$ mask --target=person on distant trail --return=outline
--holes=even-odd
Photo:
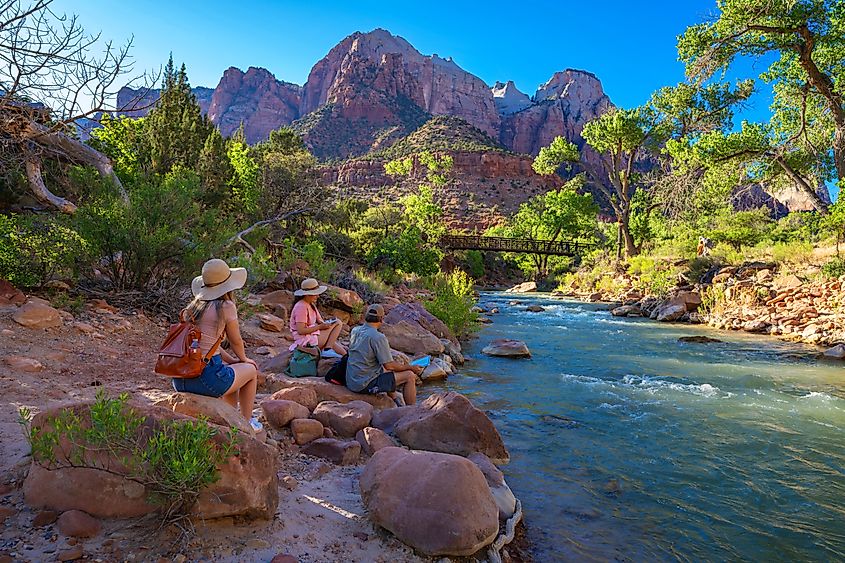
[[[709,238],[701,236],[699,239],[697,250],[697,256],[705,256],[709,255],[713,247],[713,243]]]
[[[327,290],[327,286],[319,284],[318,280],[311,278],[307,278],[301,283],[301,287],[294,292],[295,300],[290,315],[289,325],[295,342],[289,347],[291,351],[297,348],[310,353],[331,349],[342,357],[347,351],[338,341],[343,324],[336,319],[325,322],[315,305],[319,296]]]
[[[382,325],[385,314],[384,309],[380,304],[373,304],[366,310],[364,319],[365,323],[352,329],[349,348],[346,372],[346,385],[352,392],[371,394],[386,392],[400,405],[413,405],[416,401],[416,377],[423,372],[423,368],[394,360],[392,354],[388,339],[379,329]],[[404,386],[401,397],[395,392],[398,386]]]
[[[177,391],[222,398],[227,403],[240,410],[244,417],[257,432],[263,427],[252,415],[257,387],[258,364],[246,356],[244,344],[239,327],[235,291],[243,287],[247,278],[247,271],[243,268],[230,268],[222,259],[211,259],[203,265],[202,274],[193,280],[191,287],[194,298],[184,311],[186,318],[191,318],[201,331],[200,349],[204,356],[223,333],[230,344],[231,353],[220,348],[197,378],[173,378],[173,388]]]

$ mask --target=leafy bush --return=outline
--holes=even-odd
[[[242,252],[228,262],[231,267],[242,267],[247,270],[248,276],[246,287],[247,290],[260,286],[274,279],[277,274],[277,269],[272,258],[263,246],[257,246],[254,253]]]
[[[470,250],[465,253],[465,261],[467,265],[468,272],[475,280],[484,276],[485,271],[483,255],[480,251],[474,250]]]
[[[837,257],[824,264],[821,268],[821,271],[824,276],[828,278],[837,278],[845,275],[845,259],[839,258]]]
[[[432,300],[424,302],[425,308],[436,317],[445,323],[456,336],[461,337],[467,336],[476,326],[477,314],[471,310],[475,303],[473,289],[473,280],[464,271],[457,269],[449,273],[438,273],[429,280],[429,287],[434,295]]]
[[[337,266],[336,262],[331,259],[325,258],[325,251],[323,246],[318,240],[312,240],[297,246],[295,241],[292,237],[285,240],[285,246],[282,252],[282,258],[281,260],[283,269],[290,269],[296,261],[301,259],[308,263],[309,267],[309,272],[312,277],[325,281],[330,279]]]
[[[700,292],[701,304],[698,310],[704,315],[713,314],[718,314],[724,306],[726,302],[726,295],[723,287],[714,285],[715,286],[709,286]]]
[[[46,468],[71,467],[105,468],[109,458],[119,460],[126,469],[130,478],[141,483],[151,495],[150,501],[162,505],[165,522],[181,517],[190,511],[203,489],[217,481],[219,465],[236,452],[236,432],[231,430],[222,444],[215,440],[217,429],[203,421],[167,421],[150,430],[146,429],[143,417],[127,406],[128,394],[123,394],[115,398],[108,397],[104,391],[99,391],[88,412],[78,413],[68,409],[62,410],[58,416],[48,419],[43,427],[32,426],[32,414],[26,407],[19,410],[20,422],[31,447],[33,460]]]
[[[375,269],[388,268],[422,276],[432,275],[439,270],[439,264],[443,255],[439,249],[428,245],[423,239],[422,232],[417,228],[412,226],[407,228],[399,235],[385,237],[369,254],[367,258],[370,268]]]
[[[707,255],[709,256],[698,256],[694,259],[690,261],[688,268],[687,276],[691,281],[696,282],[700,281],[703,276],[711,269],[722,265],[722,262],[719,256]]]
[[[710,237],[717,242],[723,242],[728,244],[738,251],[744,246],[754,246],[766,238],[771,230],[773,223],[766,208],[761,208],[750,211],[743,211],[730,213],[721,217],[718,226],[710,233]]]
[[[75,269],[77,260],[86,248],[86,243],[78,233],[55,218],[44,218],[36,216],[10,215],[0,215],[0,277],[20,287],[30,287],[41,286],[58,274],[71,274]]]
[[[127,206],[112,190],[104,187],[89,201],[80,207],[75,217],[78,232],[89,244],[88,255],[92,269],[100,269],[117,289],[142,289],[167,278],[183,278],[194,273],[202,262],[212,255],[227,236],[226,224],[221,224],[216,210],[202,210],[198,198],[200,188],[198,175],[185,169],[176,168],[161,181],[143,180],[130,187],[130,202]]]
[[[811,261],[814,248],[812,243],[803,241],[796,240],[791,242],[779,242],[772,245],[770,251],[773,260],[777,262],[786,262],[800,264],[805,264]]]
[[[665,297],[674,285],[674,281],[675,273],[665,261],[645,256],[636,256],[628,259],[629,271],[635,278],[634,283],[634,287],[648,295],[659,297]]]

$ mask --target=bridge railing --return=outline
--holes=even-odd
[[[577,256],[594,249],[595,244],[572,240],[550,241],[476,235],[443,235],[440,240],[440,246],[446,249],[463,250],[480,250],[554,255]]]

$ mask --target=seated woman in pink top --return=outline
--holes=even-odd
[[[299,348],[304,350],[317,348],[322,351],[329,348],[341,355],[347,354],[346,348],[337,342],[343,323],[336,319],[332,322],[325,322],[316,307],[316,303],[319,296],[326,291],[327,287],[319,284],[316,279],[308,278],[303,281],[300,289],[295,291],[295,300],[291,311],[289,324],[295,343],[289,349]]]

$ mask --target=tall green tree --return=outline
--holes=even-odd
[[[738,58],[750,57],[758,59],[774,55],[774,60],[760,78],[772,84],[774,89],[773,118],[769,124],[748,124],[738,134],[720,139],[709,139],[710,144],[722,141],[724,158],[745,159],[751,171],[772,182],[791,182],[806,193],[819,211],[825,212],[825,204],[817,196],[817,188],[820,182],[835,181],[842,187],[845,180],[845,0],[718,0],[718,16],[707,22],[690,27],[678,40],[679,57],[686,65],[688,78],[702,82],[729,69]]]
[[[584,186],[583,176],[579,175],[559,188],[533,197],[521,205],[518,210],[508,221],[506,225],[492,229],[491,234],[531,240],[556,242],[565,239],[588,239],[593,237],[597,230],[597,214],[599,210],[590,193],[579,193]],[[550,256],[541,254],[533,254],[522,257],[513,256],[524,270],[530,269],[540,276],[545,276],[549,273]]]
[[[146,117],[145,134],[149,155],[148,172],[159,175],[167,174],[175,165],[195,170],[205,144],[214,127],[202,111],[191,89],[184,64],[176,71],[171,56],[164,70],[161,93],[158,102]]]

